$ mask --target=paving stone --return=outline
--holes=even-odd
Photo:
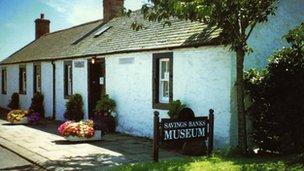
[[[84,170],[90,170],[89,168],[95,166],[99,166],[101,167],[133,162],[138,161],[151,161],[152,157],[152,141],[145,138],[141,138],[118,134],[107,134],[102,141],[87,143],[70,143],[56,133],[58,124],[54,122],[48,122],[48,125],[25,126],[23,125],[7,125],[6,121],[0,119],[0,141],[1,145],[5,144],[8,148],[15,149],[19,154],[24,156],[32,161],[51,169],[52,168],[67,170],[75,170],[78,168]],[[160,149],[160,159],[167,158],[182,157],[182,155]]]

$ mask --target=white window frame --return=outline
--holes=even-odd
[[[169,103],[170,87],[170,78],[169,80],[170,74],[170,59],[168,58],[163,58],[159,59],[159,92],[159,102],[162,103]],[[163,74],[163,68],[162,63],[165,62],[166,64],[165,72]],[[164,91],[166,85],[167,93],[164,92]],[[162,77],[163,76],[165,77]]]

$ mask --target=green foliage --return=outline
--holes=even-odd
[[[202,171],[200,170],[209,171],[253,171],[257,170],[261,171],[272,170],[304,170],[304,164],[300,162],[290,164],[290,161],[295,157],[289,158],[277,158],[273,159],[264,157],[265,158],[255,158],[233,157],[225,157],[217,155],[214,155],[210,157],[196,157],[179,159],[171,160],[163,160],[157,163],[150,162],[130,164],[113,167],[109,170],[114,171],[176,171]]]
[[[300,26],[288,33],[285,37],[292,47],[284,48],[271,56],[270,61],[266,69],[261,71],[253,70],[249,70],[245,75],[245,82],[247,93],[250,95],[252,103],[248,110],[249,113],[253,121],[253,126],[252,139],[256,146],[261,149],[262,152],[283,153],[304,152],[304,133],[301,129],[304,124],[304,93],[303,89],[304,85],[304,51],[303,44],[304,28],[302,23]]]
[[[13,93],[11,97],[10,103],[8,105],[9,108],[13,110],[20,108],[19,107],[19,94],[17,93]]]
[[[176,17],[182,20],[187,20],[199,22],[206,24],[211,27],[215,27],[222,30],[221,42],[231,44],[233,51],[240,47],[249,50],[246,42],[256,24],[267,21],[269,15],[275,15],[276,3],[279,0],[219,0],[221,1],[213,0],[149,0],[149,3],[144,5],[142,8],[142,13],[144,14],[144,18],[153,21],[162,22],[164,26],[167,25],[171,26],[171,16]],[[143,28],[143,25],[135,21],[131,27],[136,30]],[[129,16],[130,11],[126,12]],[[249,28],[248,32],[245,31]]]
[[[66,104],[66,110],[64,115],[66,119],[75,121],[77,122],[83,119],[84,118],[83,105],[83,100],[81,95],[79,94],[74,94],[70,96],[68,102]]]
[[[115,101],[108,96],[110,95],[104,95],[97,103],[95,108],[95,112],[99,113],[101,112],[105,112],[109,114],[110,114],[115,111],[116,105]]]
[[[44,97],[40,92],[36,92],[38,93],[35,93],[32,99],[31,105],[30,107],[30,111],[33,112],[38,112],[42,118],[43,116],[44,118],[44,107],[43,105]]]
[[[175,101],[171,101],[169,104],[169,106],[168,113],[167,113],[170,118],[174,119],[178,118],[178,116],[181,110],[187,106],[185,104],[181,104],[183,103],[179,100],[173,100]]]

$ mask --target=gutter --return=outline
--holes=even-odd
[[[52,89],[53,87],[53,109],[52,120],[55,120],[56,118],[56,66],[54,62],[54,60],[51,61],[52,65],[52,73],[53,85]]]
[[[34,62],[41,61],[51,61],[71,59],[78,59],[95,56],[103,56],[108,55],[123,54],[127,53],[146,52],[152,51],[169,50],[179,49],[188,48],[194,48],[212,46],[227,46],[227,44],[208,43],[203,43],[205,44],[198,44],[186,45],[182,45],[163,47],[152,48],[138,49],[122,50],[109,52],[99,53],[94,53],[82,55],[78,55],[62,57],[58,57],[54,58],[50,57],[42,59],[33,60],[29,60],[14,62],[10,62],[6,63],[0,62],[0,66],[15,64],[24,63]]]

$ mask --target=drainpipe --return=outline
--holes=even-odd
[[[52,72],[53,82],[53,111],[52,120],[55,120],[56,118],[56,67],[54,62],[53,59],[51,63],[52,63],[53,74]]]

